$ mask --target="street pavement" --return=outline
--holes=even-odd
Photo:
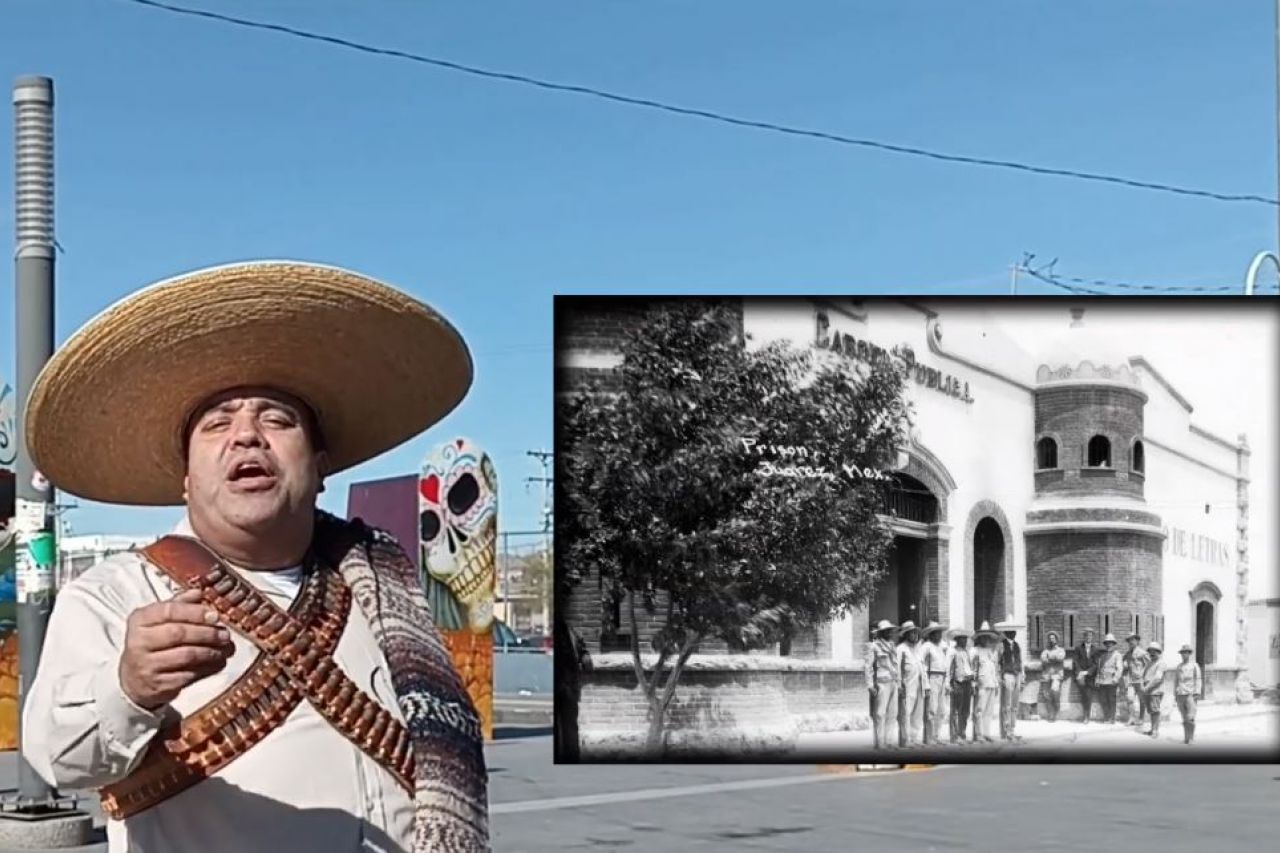
[[[1280,789],[1280,772],[1275,765],[1168,765],[942,766],[919,770],[860,773],[847,766],[789,765],[552,765],[551,740],[546,728],[503,728],[487,751],[491,775],[493,848],[500,853],[635,849],[651,853],[686,851],[768,851],[873,849],[878,853],[905,851],[1075,851],[1094,847],[1136,853],[1219,850],[1260,850],[1272,846],[1280,825],[1275,805]],[[0,760],[0,787],[14,785],[12,754]],[[104,843],[80,851],[105,851]]]

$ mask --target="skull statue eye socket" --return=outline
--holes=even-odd
[[[420,516],[420,533],[422,542],[431,542],[438,536],[441,531],[442,526],[440,517],[435,510],[429,509],[422,512]]]
[[[459,516],[465,515],[477,501],[480,495],[479,485],[473,473],[466,473],[461,476],[450,486],[447,497],[447,502],[450,512]]]

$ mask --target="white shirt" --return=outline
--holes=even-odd
[[[291,604],[300,592],[303,579],[303,567],[300,565],[280,570],[255,572],[258,576],[269,582],[276,590],[284,595]]]
[[[282,853],[402,851],[412,848],[414,807],[410,795],[386,769],[360,751],[303,700],[281,725],[250,750],[205,781],[125,821],[107,821],[110,853]],[[107,558],[64,587],[56,598],[38,670],[23,712],[23,752],[37,773],[58,789],[96,789],[124,777],[140,759],[166,717],[138,707],[123,694],[117,675],[127,615],[140,606],[171,597],[178,590],[163,574],[132,552]],[[355,684],[383,704],[402,722],[383,655],[358,604],[354,601],[333,657]],[[256,648],[234,632],[235,652],[223,671],[190,685],[171,704],[172,711],[189,715],[228,687],[256,656]],[[296,595],[301,569],[278,573],[240,572],[282,608]],[[176,532],[191,534],[185,521]]]

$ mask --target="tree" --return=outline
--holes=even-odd
[[[536,595],[539,608],[545,613],[551,606],[553,572],[552,568],[554,564],[551,553],[544,549],[523,558],[523,586],[525,590]]]
[[[886,568],[891,536],[879,520],[884,483],[873,473],[891,467],[911,421],[903,390],[904,364],[895,354],[856,367],[832,354],[773,345],[751,351],[739,337],[733,314],[723,303],[683,301],[659,304],[626,336],[610,387],[590,386],[567,400],[561,418],[563,577],[570,586],[593,567],[600,572],[607,599],[626,602],[635,675],[649,705],[648,750],[662,751],[666,716],[687,661],[705,638],[721,638],[737,651],[758,648],[774,641],[785,628],[830,620],[843,610],[865,605]],[[639,641],[636,606],[662,614],[663,626],[651,640],[657,662],[646,672]],[[792,466],[808,466],[798,477],[776,473]]]

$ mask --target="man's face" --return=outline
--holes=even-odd
[[[206,522],[250,533],[269,531],[283,519],[304,517],[314,509],[326,462],[325,454],[314,447],[306,405],[290,395],[268,389],[252,388],[224,392],[206,403],[191,423],[184,485],[189,512]]]
[[[1136,650],[1138,645],[1138,640],[1135,638],[1129,638],[1128,641],[1129,648],[1132,650]]]
[[[1084,636],[1084,640],[1085,644],[1092,644],[1094,641],[1094,636],[1092,632],[1085,632]]]

